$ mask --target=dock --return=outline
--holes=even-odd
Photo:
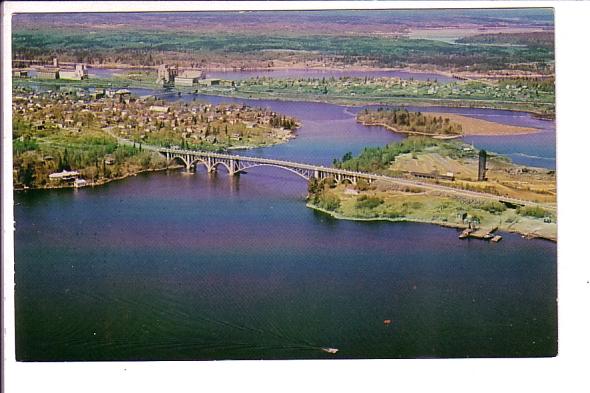
[[[476,229],[472,229],[468,228],[462,231],[458,238],[462,239],[469,238],[473,238],[485,240],[489,240],[495,242],[499,241],[503,238],[499,235],[495,235],[494,232],[498,229],[496,225],[495,227],[487,227]]]

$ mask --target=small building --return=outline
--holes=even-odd
[[[198,78],[179,76],[177,76],[174,81],[175,86],[182,86],[191,87],[195,86],[198,82]]]
[[[97,89],[92,93],[91,94],[91,98],[94,99],[100,99],[105,97],[105,90],[103,89]]]
[[[12,76],[15,77],[20,78],[24,78],[28,77],[28,72],[27,70],[15,69],[13,70],[12,71]]]
[[[198,82],[199,85],[206,86],[216,86],[220,85],[221,81],[220,79],[212,78],[209,78],[205,79],[200,79]]]
[[[170,107],[168,106],[153,105],[149,107],[149,110],[152,111],[162,113],[167,113],[170,111]]]
[[[167,64],[163,64],[158,67],[158,73],[156,83],[165,86],[170,86],[174,84],[175,79],[178,74],[178,68],[175,66],[171,66]]]
[[[191,87],[195,86],[198,82],[198,80],[204,78],[204,73],[200,70],[192,69],[183,71],[174,78],[174,82],[175,86],[186,86]]]
[[[74,187],[78,188],[86,186],[88,184],[86,180],[84,179],[78,178],[74,180]]]
[[[58,172],[50,174],[49,176],[50,180],[59,181],[69,181],[77,179],[79,175],[79,171],[69,171],[63,170],[62,172]]]
[[[59,78],[69,80],[79,80],[88,79],[88,72],[85,64],[76,64],[74,69],[59,69]]]
[[[41,79],[59,79],[59,68],[53,68],[46,67],[42,68],[37,71],[36,78]]]
[[[120,103],[121,102],[130,98],[131,94],[131,93],[129,90],[125,89],[119,89],[114,93],[114,97],[115,101]]]

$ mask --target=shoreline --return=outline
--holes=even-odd
[[[415,223],[437,225],[442,227],[458,229],[466,229],[467,225],[456,224],[440,221],[433,221],[414,219],[405,217],[403,218],[376,217],[368,218],[346,216],[339,213],[327,210],[308,202],[305,206],[311,209],[328,215],[335,219],[342,220],[368,222],[389,222],[394,223],[407,222],[411,222]],[[528,239],[541,239],[557,243],[557,238],[547,237],[534,233],[525,233],[504,227],[499,227],[498,230],[500,232],[515,233],[519,234]]]
[[[428,112],[429,115],[447,117],[450,121],[454,121],[462,125],[463,129],[463,136],[501,136],[526,135],[535,134],[541,132],[540,128],[518,126],[499,123],[493,121],[476,118],[460,114],[444,112]],[[489,127],[494,127],[490,131]]]
[[[220,91],[211,91],[199,91],[193,94],[200,95],[255,100],[261,101],[264,100],[274,100],[284,102],[305,102],[330,104],[340,106],[360,107],[365,106],[397,106],[402,107],[411,106],[434,107],[499,110],[520,113],[527,113],[537,118],[544,120],[551,121],[556,119],[555,114],[549,114],[534,110],[528,109],[515,109],[504,107],[495,107],[488,104],[477,105],[472,102],[465,103],[431,102],[427,101],[428,99],[410,97],[399,103],[379,101],[370,101],[362,102],[357,100],[343,99],[339,97],[334,97],[326,99],[310,97],[276,96],[272,95],[264,96],[254,96],[247,93],[233,91],[232,94],[224,94]]]
[[[501,131],[491,132],[481,132],[477,133],[473,132],[464,132],[461,134],[452,135],[440,134],[430,134],[422,132],[400,130],[394,127],[381,122],[361,121],[357,119],[357,123],[367,126],[381,126],[393,132],[402,134],[413,135],[419,135],[431,137],[435,139],[446,140],[456,139],[468,136],[502,136],[525,135],[535,134],[540,132],[540,130],[536,128],[531,128],[512,126],[479,119],[471,118],[467,116],[459,115],[451,113],[437,112],[427,112],[428,114],[436,116],[449,116],[450,120],[459,117],[465,118],[469,121],[473,121],[477,123],[487,122],[499,128],[497,129],[508,128],[508,130],[515,128],[515,131],[499,132]],[[516,130],[516,128],[523,129],[521,130]],[[456,122],[461,123],[461,120]]]
[[[361,121],[357,119],[357,123],[366,126],[379,126],[396,133],[404,134],[409,135],[419,135],[426,136],[430,137],[434,139],[447,140],[460,138],[466,136],[467,134],[450,135],[438,134],[430,134],[421,132],[413,131],[408,131],[400,130],[392,126],[379,122],[375,122]]]
[[[255,100],[272,100],[284,102],[298,102],[325,103],[334,105],[355,107],[384,105],[404,107],[410,105],[414,106],[483,109],[501,110],[522,113],[527,113],[539,119],[551,121],[557,119],[554,112],[548,113],[538,109],[514,109],[513,105],[504,105],[506,102],[495,105],[495,101],[467,100],[461,100],[445,101],[445,99],[436,99],[437,101],[424,97],[386,97],[382,101],[369,96],[366,102],[348,97],[323,97],[308,95],[300,97],[286,94],[277,95],[235,90],[229,90],[225,91],[217,89],[197,88],[176,87],[172,90],[179,93],[232,98]],[[156,90],[162,87],[151,83],[129,80],[122,80],[120,87],[127,89],[151,89]],[[32,79],[25,82],[55,86],[59,86],[60,82]],[[76,83],[76,81],[71,81],[62,84],[80,88],[89,87],[88,83]],[[101,86],[101,78],[91,80]],[[527,105],[527,103],[514,102],[514,106],[523,105]],[[111,86],[112,82],[106,81],[110,88],[119,88],[116,86]],[[23,80],[16,79],[19,83]],[[551,103],[541,103],[551,105]],[[13,77],[13,86],[15,81]]]
[[[118,177],[107,179],[103,179],[103,181],[91,183],[81,187],[75,187],[74,185],[66,184],[58,186],[40,187],[16,188],[12,184],[13,192],[17,192],[31,190],[46,190],[69,189],[87,188],[92,186],[92,188],[102,186],[115,181],[123,180],[129,177],[144,173],[159,172],[172,169],[174,170],[183,168],[183,165],[172,165],[164,168],[154,168],[142,169],[136,172],[132,172]],[[296,138],[296,131],[300,126],[299,124],[295,129],[290,131],[287,137],[267,144],[255,146],[235,146],[226,148],[226,150],[231,151],[250,150],[260,148],[284,144]],[[118,139],[121,138],[114,136]]]
[[[72,185],[67,185],[44,187],[38,187],[18,188],[18,189],[13,186],[13,192],[18,192],[32,190],[52,190],[69,189],[92,188],[102,186],[112,182],[123,180],[127,179],[129,177],[144,173],[159,172],[172,169],[173,170],[182,168],[182,165],[178,165],[174,166],[170,166],[165,168],[161,168],[143,169],[136,172],[132,172],[118,177],[107,179],[102,180],[104,181],[91,183],[81,187],[76,187]]]
[[[348,71],[355,72],[403,72],[421,74],[436,74],[457,80],[484,79],[493,79],[530,78],[547,78],[554,77],[554,75],[543,74],[539,73],[517,73],[505,75],[501,73],[511,71],[509,70],[499,70],[495,73],[479,73],[468,71],[441,69],[432,68],[432,69],[415,68],[410,66],[402,67],[381,67],[357,65],[345,67],[335,65],[323,66],[319,65],[315,66],[308,66],[297,64],[292,65],[274,65],[270,67],[257,66],[247,67],[234,67],[212,66],[203,67],[202,70],[206,72],[237,72],[260,71],[284,71],[288,70],[297,71],[329,71],[344,72]],[[108,63],[106,64],[94,64],[88,65],[89,69],[130,69],[157,70],[158,66],[135,65],[120,63]]]

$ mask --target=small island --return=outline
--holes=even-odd
[[[411,135],[424,135],[439,139],[446,139],[457,138],[466,135],[512,135],[533,133],[539,131],[534,128],[516,126],[498,123],[455,114],[432,112],[410,112],[405,109],[389,109],[379,108],[375,110],[365,109],[357,114],[357,121],[363,125],[384,127],[394,132],[403,133]]]
[[[392,131],[416,135],[426,135],[444,138],[447,137],[455,137],[463,135],[463,130],[462,125],[441,116],[426,114],[419,112],[410,112],[405,109],[388,109],[380,108],[376,110],[365,109],[357,115],[357,121],[364,125],[375,125],[382,126]]]

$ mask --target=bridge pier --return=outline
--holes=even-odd
[[[228,164],[229,169],[228,172],[229,176],[233,176],[237,175],[240,169],[239,166],[239,162],[240,161],[231,159],[230,161],[229,159],[229,166]]]
[[[191,170],[191,158],[188,154],[186,155],[185,156],[186,168],[187,172],[190,172]]]

